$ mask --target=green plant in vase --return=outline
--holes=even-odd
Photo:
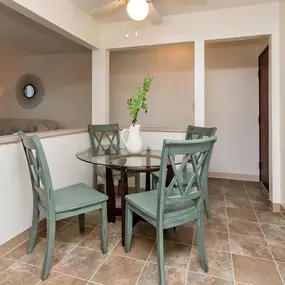
[[[150,89],[153,80],[153,76],[151,78],[149,74],[148,76],[144,78],[144,81],[142,86],[137,85],[136,90],[136,94],[128,98],[127,102],[129,113],[130,111],[130,115],[132,118],[132,122],[133,126],[137,123],[138,117],[140,110],[144,110],[146,114],[147,112],[147,104],[146,100],[147,100],[146,96]]]
[[[149,75],[144,78],[143,84],[142,86],[138,85],[136,88],[136,94],[128,98],[127,103],[127,107],[129,111],[130,115],[132,119],[132,124],[129,129],[124,129],[122,132],[122,139],[128,151],[133,154],[139,153],[143,150],[143,145],[142,140],[140,134],[140,125],[137,124],[139,112],[143,110],[146,114],[148,110],[147,99],[147,94],[149,91],[152,84],[153,78]],[[129,131],[129,136],[127,142],[125,141],[124,136],[125,131]]]

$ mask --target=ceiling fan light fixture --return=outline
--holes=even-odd
[[[149,12],[149,5],[146,0],[129,0],[128,4],[127,5],[127,12],[131,19],[135,20],[136,21],[141,21],[145,19],[148,16]]]

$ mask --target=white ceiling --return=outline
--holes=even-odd
[[[255,5],[268,3],[279,2],[278,0],[152,0],[153,5],[154,4],[161,16],[165,16],[179,14],[189,13],[203,11],[236,7],[243,6]],[[118,1],[116,0],[70,0],[74,3],[80,7],[84,11],[89,14],[97,9],[102,7],[107,4],[113,1]],[[106,17],[103,21],[110,22],[114,22],[118,21],[129,20],[125,9],[121,9],[113,14]]]
[[[72,41],[47,28],[20,14],[1,4],[0,5],[0,51],[6,51],[25,54],[47,54],[66,53],[88,51],[87,49]]]

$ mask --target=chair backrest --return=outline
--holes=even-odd
[[[199,127],[191,125],[190,124],[187,128],[186,134],[186,138],[184,139],[188,140],[195,139],[199,139],[212,136],[216,134],[217,128],[215,127],[209,127],[211,128],[205,127]]]
[[[50,173],[48,165],[46,158],[40,139],[36,136],[26,136],[23,132],[19,132],[18,135],[20,137],[25,153],[29,170],[32,187],[34,196],[43,207],[50,210],[53,209],[54,211],[54,202],[53,187]]]
[[[104,154],[111,153],[117,153],[119,152],[120,144],[119,125],[117,124],[95,125],[93,125],[89,124],[88,127],[92,151],[96,154],[102,152],[106,153]]]
[[[197,199],[203,200],[204,194],[204,187],[207,180],[209,165],[213,147],[217,139],[215,135],[210,137],[202,139],[177,141],[164,140],[162,153],[162,157],[160,169],[160,182],[158,187],[159,195],[157,211],[158,209],[158,217],[163,218],[164,211],[170,206],[178,205],[182,203]],[[188,173],[189,176],[187,181],[182,179],[184,169],[187,163],[191,164],[194,172]],[[166,187],[167,177],[167,167],[172,168],[174,176],[168,185]],[[180,160],[183,163],[176,164],[178,161],[176,156],[179,156]]]

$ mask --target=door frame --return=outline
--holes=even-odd
[[[261,161],[261,152],[262,154],[261,147],[261,125],[260,121],[261,113],[261,103],[260,96],[261,98],[260,78],[260,60],[263,55],[267,52],[270,59],[270,52],[269,43],[263,50],[258,57],[258,72],[259,98],[259,115],[258,119],[259,131],[259,180],[261,183],[261,166],[262,168]],[[269,119],[267,127],[268,127],[268,135],[269,133],[268,140],[268,148],[269,162],[270,160],[270,103],[269,105],[270,99],[270,87],[269,85],[268,92],[268,119]],[[265,187],[268,192],[269,192],[270,182],[270,165],[268,165],[269,181],[267,187]],[[270,81],[270,62],[269,60],[268,66],[269,76],[268,81],[268,85]]]

